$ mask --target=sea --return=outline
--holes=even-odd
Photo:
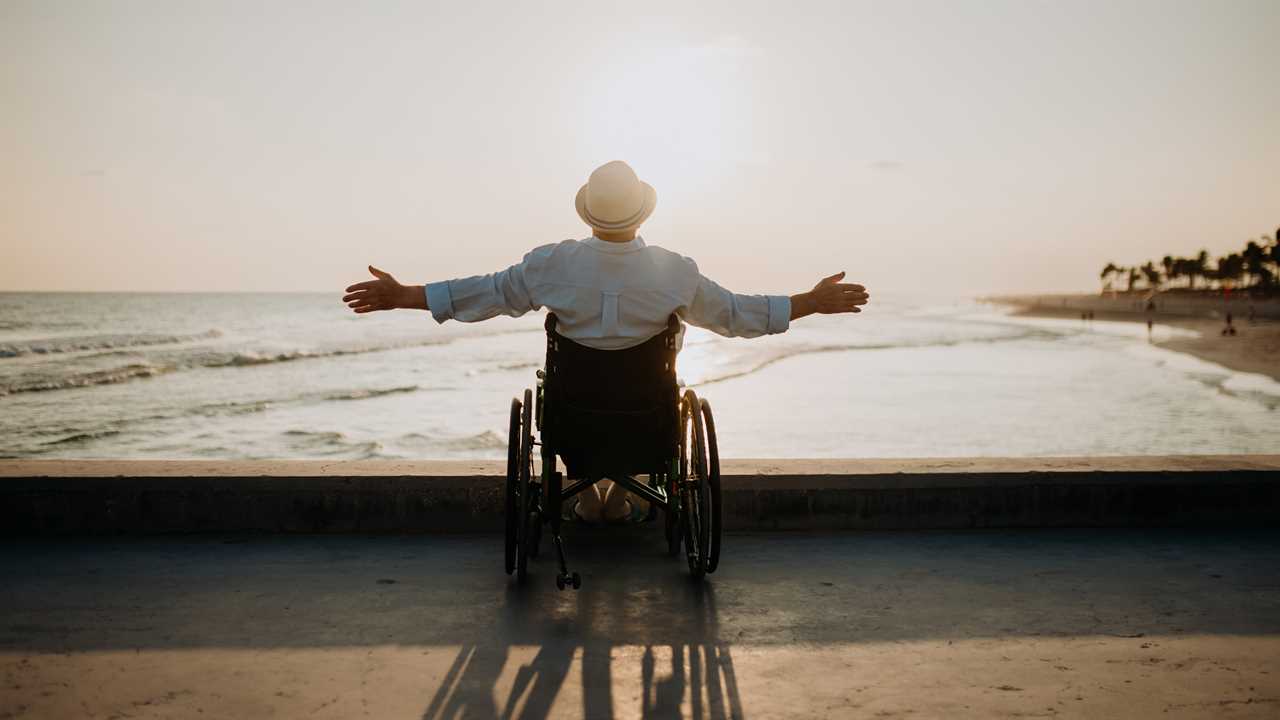
[[[440,325],[425,312],[399,311],[353,315],[338,294],[0,293],[0,458],[346,459],[504,459],[510,400],[533,385],[546,348],[540,315]],[[1142,323],[1013,317],[1006,309],[965,299],[875,298],[862,314],[803,318],[782,335],[734,340],[689,327],[678,362],[680,380],[711,401],[722,455],[729,458],[875,458],[1063,456],[1260,453],[1276,452],[1280,384],[1264,376],[1241,373],[1153,345]],[[1193,331],[1156,325],[1155,341]]]

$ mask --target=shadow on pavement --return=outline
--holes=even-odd
[[[591,601],[580,603],[575,617],[567,618],[548,611],[552,607],[533,599],[541,595],[537,590],[512,584],[508,588],[496,636],[507,635],[505,629],[547,626],[553,636],[537,647],[532,659],[516,667],[512,684],[502,700],[499,682],[512,658],[512,647],[499,642],[467,644],[460,649],[425,712],[422,720],[441,720],[447,718],[517,718],[534,720],[547,717],[569,676],[575,658],[580,659],[583,718],[613,718],[614,656],[615,643],[591,631],[610,622],[610,608]],[[641,710],[643,718],[705,718],[712,720],[744,717],[729,644],[719,638],[714,585],[685,579],[678,584],[688,600],[690,634],[686,642],[662,646],[644,645],[640,665],[642,685]],[[582,629],[588,631],[585,641],[576,639]],[[660,667],[658,656],[662,655],[667,667]],[[683,705],[687,696],[689,703],[687,714]]]

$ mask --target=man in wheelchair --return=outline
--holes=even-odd
[[[595,169],[576,195],[576,210],[593,235],[534,248],[517,264],[494,274],[404,286],[388,273],[368,267],[375,279],[351,285],[343,299],[356,314],[400,308],[428,310],[437,321],[475,322],[501,315],[517,316],[546,307],[547,361],[536,387],[512,402],[506,502],[506,571],[525,579],[527,560],[538,553],[542,524],[550,524],[559,562],[558,586],[580,586],[580,578],[567,570],[560,532],[563,500],[578,496],[577,515],[589,520],[618,520],[635,507],[664,512],[669,552],[675,556],[683,543],[690,569],[696,577],[716,569],[720,543],[719,466],[711,407],[691,390],[680,393],[674,368],[685,321],[729,337],[755,337],[787,331],[790,321],[816,313],[858,313],[869,297],[863,285],[842,283],[844,272],[822,279],[812,290],[788,296],[734,294],[702,275],[692,259],[644,242],[636,232],[656,206],[656,194],[625,162],[613,161]],[[533,445],[541,445],[541,473],[533,475]],[[565,475],[556,470],[557,457],[565,463]]]

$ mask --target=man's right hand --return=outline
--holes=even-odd
[[[347,293],[342,300],[358,314],[399,308],[414,309],[428,309],[423,286],[406,286],[401,284],[390,274],[369,265],[368,270],[376,279],[355,284],[346,288]]]
[[[840,283],[846,273],[842,271],[820,281],[811,291],[791,296],[791,321],[811,314],[860,313],[860,307],[868,302],[869,295],[861,284]]]

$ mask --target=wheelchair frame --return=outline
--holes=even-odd
[[[537,371],[537,389],[525,389],[522,398],[513,398],[510,411],[505,506],[505,570],[523,583],[527,577],[529,560],[539,555],[543,524],[549,524],[558,560],[557,588],[581,587],[581,575],[568,569],[561,531],[563,503],[606,477],[649,503],[648,521],[654,521],[659,510],[663,515],[668,554],[675,557],[683,544],[690,575],[699,579],[717,569],[721,550],[722,524],[720,469],[714,419],[709,402],[678,384],[670,389],[678,395],[674,408],[679,438],[660,465],[649,472],[647,485],[626,472],[597,472],[564,486],[564,474],[557,469],[557,449],[543,431],[544,415],[555,411],[544,391],[558,342],[565,339],[555,334],[556,316],[548,313],[546,324],[548,339],[547,366]],[[672,364],[674,360],[681,323],[673,313],[662,336]],[[540,447],[540,472],[534,473],[534,447]]]

